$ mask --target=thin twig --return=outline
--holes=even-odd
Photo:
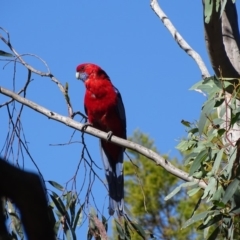
[[[58,114],[35,103],[27,99],[22,97],[11,91],[0,86],[0,93],[15,99],[17,102],[21,103],[38,112],[46,116],[50,119],[53,119],[66,125],[72,128],[80,131],[85,132],[96,137],[106,140],[108,140],[107,136],[109,135],[105,132],[101,131],[90,126],[83,128],[84,125],[68,117]],[[206,184],[202,181],[197,180],[189,176],[189,174],[177,168],[168,161],[155,152],[147,148],[133,142],[114,136],[109,140],[109,141],[115,144],[128,148],[137,152],[145,156],[149,159],[153,161],[158,165],[161,166],[170,173],[183,180],[189,182],[195,181],[200,187],[205,188]]]
[[[170,20],[163,11],[160,7],[157,0],[151,0],[150,3],[150,5],[153,10],[157,15],[171,34],[180,47],[190,56],[194,59],[198,66],[201,72],[203,78],[209,77],[210,75],[205,64],[199,54],[194,50],[193,49],[180,34],[174,26]]]

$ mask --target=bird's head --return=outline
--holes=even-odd
[[[76,78],[83,81],[84,82],[90,77],[95,77],[97,79],[108,79],[109,81],[109,78],[105,71],[100,68],[100,67],[95,64],[89,63],[85,63],[77,66],[76,71]]]

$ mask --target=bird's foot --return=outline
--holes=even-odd
[[[93,124],[89,122],[85,122],[87,123],[84,123],[81,129],[83,131],[85,131],[88,126],[93,126]]]
[[[111,131],[110,130],[107,134],[107,141],[110,141],[112,136],[113,136],[113,132]]]

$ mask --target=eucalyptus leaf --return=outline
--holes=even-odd
[[[48,181],[52,186],[61,191],[64,191],[64,188],[58,183],[54,181]]]
[[[227,0],[223,0],[221,4],[221,10],[220,14],[221,18],[224,10],[225,10],[225,5],[226,7]]]
[[[14,57],[14,55],[10,53],[6,52],[2,50],[0,50],[0,56],[9,57]]]
[[[196,187],[198,188],[194,188],[188,191],[187,194],[190,196],[192,196],[196,194],[201,188],[202,187]]]
[[[167,195],[164,199],[166,201],[173,197],[175,195],[180,191],[182,187],[187,187],[197,185],[197,183],[195,182],[185,182],[181,184],[174,189],[171,193]]]
[[[214,164],[212,170],[212,171],[215,175],[218,171],[219,167],[221,163],[222,157],[224,152],[224,148],[222,148],[217,154],[215,161],[214,159]]]
[[[236,191],[239,185],[240,180],[236,178],[236,179],[233,180],[227,188],[223,197],[222,202],[226,204],[232,197]]]
[[[217,239],[217,237],[220,231],[220,226],[216,227],[215,229],[208,238],[207,240],[213,240]]]
[[[237,147],[232,147],[230,150],[229,156],[228,165],[226,170],[228,175],[228,180],[230,180],[232,173],[232,171],[233,165],[237,155]]]
[[[202,197],[202,199],[205,199],[208,195],[212,195],[210,194],[216,191],[216,188],[217,182],[215,178],[216,177],[211,177],[209,180],[208,184],[204,191],[204,193]]]
[[[189,176],[192,176],[195,171],[199,170],[200,167],[203,160],[207,158],[208,154],[207,150],[206,149],[202,151],[197,155],[197,156],[193,162],[190,168],[189,172]]]
[[[77,226],[80,226],[82,222],[82,212],[84,205],[83,203],[78,210],[76,214],[76,216],[73,223],[73,227],[71,227],[75,230]]]
[[[140,224],[135,223],[132,221],[130,221],[130,223],[134,229],[135,229],[139,236],[140,236],[144,239],[146,239],[146,234]]]
[[[183,224],[182,229],[183,229],[190,226],[191,225],[196,222],[204,219],[211,211],[207,211],[194,215],[188,220]]]
[[[52,195],[50,195],[50,196],[58,210],[62,215],[65,215],[66,211],[65,207],[61,200],[60,201],[60,197],[56,197]]]
[[[221,220],[222,219],[222,215],[221,214],[217,215],[213,217],[209,216],[208,219],[204,225],[203,223],[199,225],[197,229],[200,230],[202,230],[208,227],[213,225],[214,224],[215,224]]]
[[[207,118],[211,113],[213,110],[215,103],[215,99],[211,99],[209,100],[205,103],[201,113],[200,119],[198,125],[199,130],[199,134],[201,135],[205,126],[207,119]]]
[[[216,12],[220,11],[219,10],[220,2],[220,0],[216,0]]]

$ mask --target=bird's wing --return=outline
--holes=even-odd
[[[117,108],[119,116],[123,125],[124,131],[125,131],[124,136],[125,140],[126,138],[126,117],[125,110],[121,95],[120,93],[116,87],[114,87],[115,91],[117,94]]]

